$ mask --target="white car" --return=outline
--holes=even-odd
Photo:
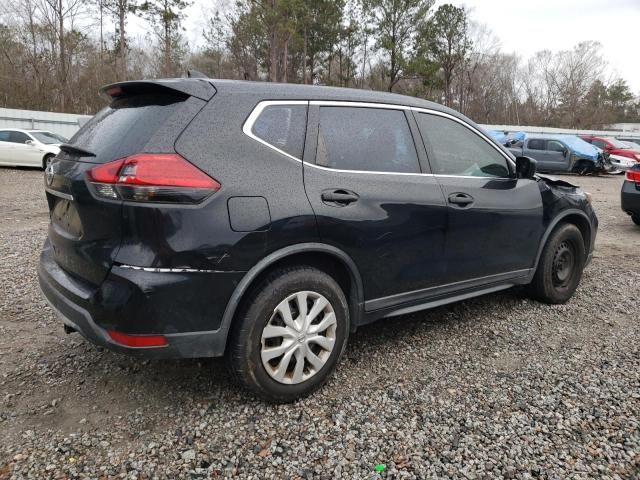
[[[614,170],[612,170],[607,173],[615,175],[623,173],[632,168],[637,162],[629,158],[621,156],[610,154],[609,159]],[[593,145],[600,154],[603,154],[604,150],[594,145]]]
[[[27,166],[45,168],[51,159],[60,152],[60,144],[68,142],[65,138],[52,132],[39,130],[5,129],[0,129],[0,166]]]
[[[635,164],[639,163],[627,157],[620,156],[611,154],[609,157],[611,163],[617,170],[624,171],[630,170]]]

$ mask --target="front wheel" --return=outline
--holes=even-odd
[[[227,366],[235,379],[267,401],[278,403],[290,402],[310,394],[322,386],[335,368],[346,346],[349,330],[349,313],[347,301],[341,288],[333,278],[321,270],[306,266],[299,266],[274,271],[262,280],[253,290],[235,321],[226,353]]]
[[[46,169],[49,165],[55,156],[52,154],[48,154],[43,158],[42,165],[43,170],[47,170]]]
[[[533,297],[545,303],[554,304],[564,303],[572,297],[580,281],[586,257],[584,241],[580,231],[574,224],[563,224],[555,229],[548,240],[543,250],[537,269],[530,287],[530,291]]]
[[[577,162],[574,166],[572,170],[575,174],[576,173],[581,176],[589,174],[591,170],[589,163],[583,160]]]

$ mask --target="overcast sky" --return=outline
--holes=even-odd
[[[521,0],[517,1],[499,0],[437,0],[436,6],[445,3],[465,5],[471,10],[473,19],[488,26],[499,39],[504,52],[517,54],[524,58],[528,57],[538,50],[547,49],[554,51],[569,49],[581,41],[594,40],[602,43],[604,54],[612,69],[611,73],[625,79],[636,95],[640,95],[640,0]],[[195,0],[187,10],[186,34],[191,45],[198,45],[205,19],[215,11],[216,5],[223,4],[229,5],[232,0]],[[149,27],[137,22],[133,30],[140,34]]]
[[[448,0],[448,2],[438,0],[437,5],[448,3],[468,6],[472,11],[472,16],[476,21],[486,24],[500,40],[504,52],[514,52],[526,58],[538,50],[547,49],[554,51],[569,49],[581,41],[594,40],[602,44],[605,57],[612,69],[612,73],[622,77],[626,80],[636,95],[640,95],[640,0],[529,0],[525,1],[485,0]]]

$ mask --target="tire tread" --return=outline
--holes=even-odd
[[[553,304],[559,304],[567,302],[573,295],[580,281],[586,256],[583,237],[577,226],[571,223],[561,223],[556,227],[547,240],[539,260],[537,269],[528,290],[530,295],[534,298],[544,303]],[[578,268],[576,284],[570,289],[569,295],[561,295],[552,287],[549,269],[550,265],[550,255],[554,254],[556,245],[562,240],[568,237],[573,237],[576,241],[577,251],[576,268]]]
[[[251,333],[255,320],[250,317],[250,313],[253,307],[266,299],[272,289],[274,282],[279,281],[282,277],[301,274],[308,278],[322,276],[325,281],[332,283],[331,287],[337,291],[346,305],[346,299],[337,282],[325,272],[314,267],[303,265],[293,265],[274,269],[252,286],[243,299],[232,323],[225,355],[225,361],[227,369],[233,381],[247,388],[262,399],[276,403],[285,403],[297,399],[287,395],[279,395],[262,387],[251,371],[251,361],[248,357],[247,340],[251,337]],[[327,374],[321,379],[317,379],[312,388],[300,396],[306,396],[321,388],[331,375]],[[338,360],[347,342],[349,317],[347,308],[347,319],[346,334]]]

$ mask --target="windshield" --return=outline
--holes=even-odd
[[[66,143],[67,139],[59,135],[50,132],[36,131],[30,132],[30,134],[34,137],[40,142],[44,144],[55,144]]]
[[[625,143],[616,139],[612,138],[606,138],[606,141],[610,143],[614,148],[623,149],[627,149],[631,148],[630,146]]]

